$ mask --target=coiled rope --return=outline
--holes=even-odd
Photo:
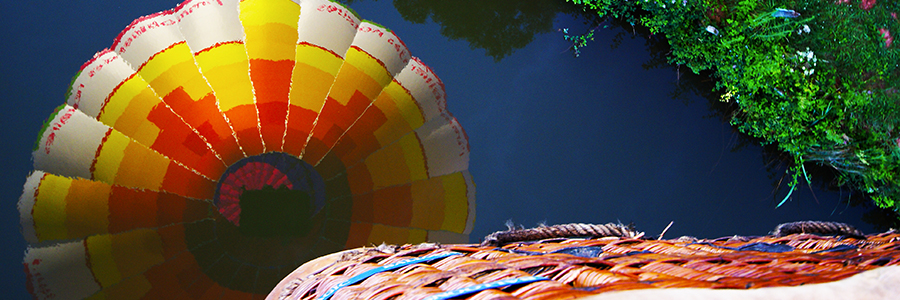
[[[780,224],[775,229],[772,234],[777,237],[781,237],[798,233],[807,233],[821,235],[838,235],[857,238],[864,238],[865,234],[854,227],[848,224],[837,222],[815,221],[799,221]]]
[[[599,225],[595,224],[572,223],[570,224],[564,224],[548,226],[541,226],[527,229],[521,228],[511,228],[505,231],[498,231],[486,236],[480,246],[500,246],[514,242],[546,239],[553,238],[584,237],[605,237],[610,236],[636,238],[643,236],[643,232],[637,232],[632,228],[622,225],[611,223]]]

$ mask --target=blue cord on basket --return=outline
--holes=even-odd
[[[346,281],[342,282],[326,291],[326,293],[316,299],[318,300],[327,300],[340,289],[347,286],[355,284],[380,272],[389,271],[405,266],[418,263],[430,261],[455,255],[462,255],[462,253],[449,251],[442,253],[404,260],[399,262],[381,266],[367,271],[352,277]]]
[[[466,287],[444,292],[432,295],[423,299],[424,300],[444,300],[489,289],[519,284],[529,283],[538,281],[549,280],[545,277],[535,276],[527,276],[529,277],[511,278],[492,282],[484,283]]]

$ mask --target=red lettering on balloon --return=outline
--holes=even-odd
[[[331,13],[335,13],[349,23],[351,26],[356,27],[358,26],[356,18],[347,10],[337,5],[331,4],[323,4],[317,7],[317,11]]]
[[[56,132],[62,128],[72,116],[75,110],[74,108],[68,108],[59,119],[58,121],[52,123],[50,127],[51,132],[49,133],[47,138],[45,141],[44,149],[46,154],[50,154],[50,148],[54,141],[56,136]]]

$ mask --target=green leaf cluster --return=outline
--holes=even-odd
[[[671,45],[670,63],[687,66],[695,73],[712,71],[717,80],[716,87],[723,93],[722,100],[737,106],[731,122],[742,131],[775,146],[794,157],[794,164],[789,169],[792,191],[801,180],[810,181],[804,165],[814,163],[830,166],[839,172],[839,184],[849,185],[870,195],[877,205],[900,212],[900,79],[900,40],[888,47],[881,31],[888,30],[895,37],[900,35],[900,22],[893,13],[900,13],[900,1],[878,1],[872,9],[864,10],[856,0],[847,3],[825,0],[568,0],[600,15],[646,26],[654,34],[663,34]],[[587,40],[574,36],[566,36],[580,47],[587,46]]]

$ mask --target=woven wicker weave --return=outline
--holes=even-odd
[[[453,251],[460,254],[377,273],[357,283],[336,289],[331,299],[417,299],[460,288],[509,278],[544,277],[548,280],[485,290],[463,296],[469,299],[560,299],[581,297],[613,291],[656,288],[687,287],[742,289],[781,286],[790,286],[839,280],[867,270],[890,265],[900,265],[900,233],[888,232],[864,237],[844,237],[792,234],[785,236],[735,237],[706,240],[687,238],[668,240],[648,240],[629,237],[606,237],[590,239],[563,238],[511,243],[501,247],[470,245],[444,245],[428,244],[356,249],[334,257],[326,264],[291,275],[272,293],[284,299],[317,299],[333,287],[368,270],[409,259]]]

